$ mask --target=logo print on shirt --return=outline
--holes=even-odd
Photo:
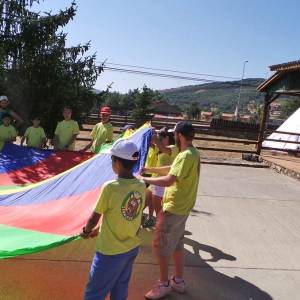
[[[137,191],[132,191],[125,197],[122,203],[121,210],[123,216],[126,220],[131,221],[135,219],[139,214],[141,210],[142,206],[142,195]]]

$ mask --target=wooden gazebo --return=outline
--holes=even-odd
[[[296,96],[300,97],[300,60],[276,65],[269,66],[270,70],[275,72],[272,76],[261,84],[257,89],[260,92],[265,92],[263,115],[261,123],[258,141],[257,148],[257,154],[261,154],[262,144],[265,136],[266,124],[269,113],[270,104],[280,96],[283,95]],[[294,135],[296,133],[289,133],[276,131],[276,132]]]

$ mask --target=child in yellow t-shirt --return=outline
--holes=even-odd
[[[65,150],[75,150],[75,142],[76,138],[79,133],[79,128],[78,123],[74,120],[72,120],[72,109],[69,107],[65,107],[63,110],[63,114],[64,120],[58,123],[55,132],[54,140],[53,145],[54,145],[54,149]]]
[[[16,139],[17,133],[15,129],[11,124],[10,126],[11,118],[9,114],[2,114],[2,125],[0,125],[0,152],[4,146],[6,142],[14,142]]]
[[[145,183],[135,178],[132,173],[132,169],[139,157],[138,147],[133,143],[124,139],[120,139],[113,145],[111,150],[112,166],[113,171],[117,174],[117,179],[105,183],[102,187],[101,193],[94,209],[86,225],[81,232],[81,237],[86,238],[96,236],[99,230],[98,222],[102,215],[102,221],[100,231],[96,243],[96,252],[91,267],[89,280],[86,287],[85,294],[85,299],[105,299],[106,295],[110,293],[112,299],[127,299],[128,291],[128,286],[131,275],[133,263],[138,253],[140,242],[138,235],[145,199]]]
[[[102,145],[106,143],[111,143],[113,140],[113,127],[110,121],[111,110],[110,107],[102,107],[100,111],[101,118],[101,122],[97,123],[93,128],[91,134],[92,141],[85,147],[81,151],[85,151],[91,148],[91,152],[98,153],[100,150]]]
[[[27,146],[37,148],[42,148],[45,146],[46,142],[46,137],[44,129],[40,126],[40,118],[37,116],[32,118],[32,126],[27,128],[24,135],[21,140],[21,147],[26,139],[26,142]]]
[[[162,207],[161,205],[164,194],[165,188],[160,186],[155,185],[151,185],[150,187],[152,192],[152,200],[153,206],[157,217]],[[171,165],[174,159],[172,156],[172,152],[170,149],[171,153],[171,154],[160,151],[158,152],[157,157],[156,167],[161,168],[159,167],[169,166]],[[170,136],[166,127],[165,127],[160,130],[157,133],[159,143],[165,147],[169,147],[170,145]],[[156,174],[153,174],[153,177],[157,177],[160,175]]]

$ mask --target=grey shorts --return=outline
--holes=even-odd
[[[155,235],[153,242],[154,251],[158,254],[162,256],[171,256],[174,251],[183,250],[184,248],[183,240],[184,238],[185,226],[188,216],[175,215],[170,213],[161,211],[157,217]]]

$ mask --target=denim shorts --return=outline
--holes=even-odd
[[[116,255],[105,255],[101,253],[97,252],[94,256],[90,271],[89,280],[86,287],[84,300],[104,300],[106,296],[110,293],[110,300],[126,300],[128,296],[128,286],[132,271],[133,264],[136,257],[138,255],[139,247],[137,247],[127,252]]]

